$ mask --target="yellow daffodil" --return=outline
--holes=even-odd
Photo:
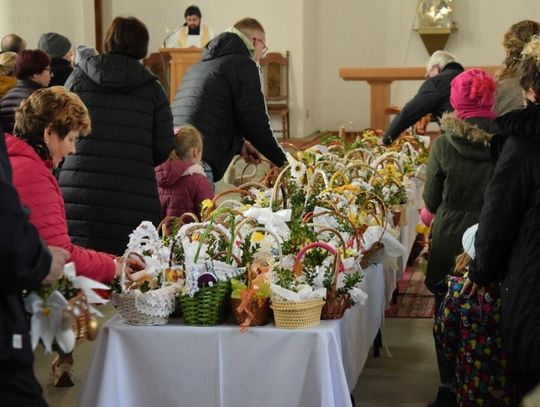
[[[206,199],[201,202],[202,211],[206,211],[208,209],[212,209],[214,205],[213,201],[210,199]]]
[[[256,243],[262,241],[264,239],[265,235],[263,233],[259,232],[254,232],[251,238],[251,241]]]

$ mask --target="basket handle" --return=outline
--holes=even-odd
[[[130,252],[126,251],[122,257],[122,269],[120,275],[120,288],[122,293],[126,291],[127,287],[126,283],[126,279],[133,282],[130,275],[127,271],[127,260],[130,256],[134,256],[139,258],[140,259],[142,263],[147,264],[146,263],[143,256],[138,253],[134,252]]]
[[[356,242],[359,251],[362,247],[360,237],[355,226],[348,217],[343,215],[337,211],[329,209],[318,213],[309,212],[304,215],[302,222],[307,222],[316,217],[327,215],[331,215],[336,216],[348,223],[354,231],[353,237]]]
[[[303,274],[301,261],[306,252],[311,249],[316,248],[321,248],[326,250],[332,254],[339,259],[339,270],[344,273],[344,268],[343,264],[339,258],[339,254],[333,247],[326,243],[322,242],[314,242],[308,244],[301,249],[295,257],[294,261],[293,270],[293,274],[297,276],[301,276]]]

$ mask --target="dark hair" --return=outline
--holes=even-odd
[[[5,52],[8,51],[18,53],[26,48],[26,41],[16,34],[12,33],[7,35],[2,38],[0,48],[1,52]]]
[[[188,7],[187,7],[184,14],[184,17],[195,15],[200,18],[202,18],[201,12],[199,8],[197,6],[193,5],[192,5]]]
[[[61,86],[54,86],[50,88],[43,88],[36,91],[29,97],[23,101],[16,111],[15,118],[14,135],[26,141],[37,153],[43,160],[50,159],[49,151],[44,141],[44,130],[51,125],[51,130],[57,133],[61,141],[73,130],[80,130],[81,134],[88,134],[91,130],[91,122],[87,108],[78,96]]]
[[[16,58],[14,71],[15,75],[18,79],[29,79],[32,75],[41,73],[48,67],[51,65],[51,59],[47,53],[39,49],[33,50],[24,50],[19,53]]]
[[[115,17],[105,35],[105,39],[104,46],[105,52],[113,54],[120,54],[137,59],[142,59],[147,55],[149,39],[149,33],[144,23],[134,17]]]

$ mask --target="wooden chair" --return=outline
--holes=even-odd
[[[281,130],[274,130],[281,133],[284,140],[290,138],[289,129],[289,88],[288,79],[289,51],[286,51],[285,56],[276,52],[269,53],[260,60],[260,64],[262,68],[263,84],[263,90],[267,105],[268,113],[270,116],[275,115],[280,115],[282,126]]]
[[[171,55],[163,53],[156,52],[158,53],[153,53],[143,60],[143,65],[147,67],[150,71],[156,75],[161,83],[164,89],[168,94],[169,90],[170,66]]]

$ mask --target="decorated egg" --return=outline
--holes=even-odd
[[[199,277],[197,281],[199,289],[200,288],[210,286],[217,282],[217,281],[214,275],[210,273],[204,273],[199,276]]]

